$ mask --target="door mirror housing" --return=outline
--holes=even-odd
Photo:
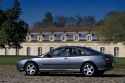
[[[52,57],[51,54],[47,54],[47,57],[50,58]]]

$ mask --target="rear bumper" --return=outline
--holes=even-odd
[[[105,64],[98,67],[98,70],[102,70],[105,71],[110,70],[114,68],[114,64],[116,63],[113,62],[106,62]]]

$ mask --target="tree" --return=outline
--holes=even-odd
[[[85,26],[95,26],[96,25],[96,21],[94,17],[92,16],[84,16],[82,20],[82,25]]]
[[[124,42],[125,44],[125,25],[124,27],[125,21],[125,12],[111,12],[109,13],[104,17],[103,22],[101,25],[102,26],[99,30],[99,34],[102,38],[102,40],[101,38],[102,42],[107,43],[113,43]]]
[[[74,17],[67,17],[66,20],[66,26],[71,27],[77,26],[75,25],[76,23],[76,21]]]
[[[21,20],[20,19],[19,17],[21,12],[20,4],[18,0],[15,0],[14,3],[13,7],[5,11],[3,11],[3,15],[1,15],[2,21],[0,23],[0,46],[1,48],[5,48],[7,46],[11,48],[12,47],[14,48],[21,47],[20,44],[25,38],[26,35],[28,30],[28,24]]]
[[[66,26],[66,17],[62,16],[57,16],[55,19],[55,26],[58,27],[62,27]]]
[[[37,21],[33,23],[33,28],[40,28],[41,26],[41,21]]]
[[[103,24],[103,20],[99,20],[96,24],[96,26],[101,26],[99,25]]]
[[[41,23],[41,27],[52,27],[53,25],[53,17],[51,13],[52,12],[46,12],[44,18]]]
[[[96,25],[96,21],[94,17],[92,16],[87,16],[81,17],[83,16],[77,16],[76,19],[76,26],[95,26]]]
[[[81,26],[82,22],[82,17],[80,16],[76,16],[76,21],[75,25],[78,27],[79,26]]]

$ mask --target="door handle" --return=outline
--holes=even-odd
[[[68,59],[66,56],[64,59]]]

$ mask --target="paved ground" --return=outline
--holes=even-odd
[[[17,71],[16,67],[13,66],[9,67],[5,67],[1,66],[3,67],[0,66],[0,83],[125,83],[125,71],[121,71],[115,70],[106,72],[103,76],[93,77],[85,77],[81,74],[43,74],[45,75],[40,74],[36,76],[25,76],[25,74],[23,73],[19,73],[21,72]]]

